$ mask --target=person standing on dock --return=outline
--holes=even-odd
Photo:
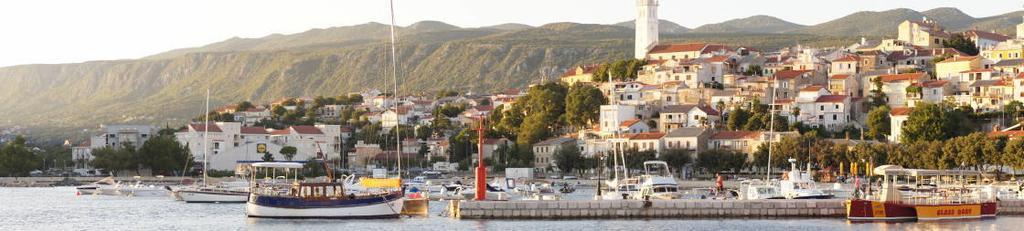
[[[716,186],[716,190],[720,193],[724,191],[724,184],[723,177],[719,174],[721,173],[716,173],[716,183],[715,181]]]

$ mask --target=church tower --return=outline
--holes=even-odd
[[[657,12],[658,0],[636,0],[637,17],[635,20],[635,59],[645,59],[648,51],[656,45],[658,44],[658,27],[659,22],[657,16]]]
[[[1019,40],[1024,40],[1024,21],[1022,21],[1022,23],[1017,25],[1016,28],[1016,38]],[[1021,17],[1024,18],[1024,16]],[[1024,20],[1023,18],[1022,20]]]

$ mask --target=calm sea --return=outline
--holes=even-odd
[[[445,206],[444,202],[431,202],[431,217],[394,220],[285,220],[245,218],[243,204],[190,204],[174,201],[168,197],[134,198],[115,196],[76,196],[74,188],[68,187],[52,188],[0,188],[0,230],[566,230],[741,230],[745,231],[764,230],[1001,230],[1023,230],[1024,217],[1014,216],[1001,216],[995,219],[962,222],[849,223],[843,219],[689,219],[613,220],[458,220],[439,216]]]

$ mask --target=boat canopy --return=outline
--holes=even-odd
[[[299,169],[304,167],[303,164],[294,162],[262,162],[258,163],[253,163],[250,165],[254,167],[275,168],[292,168]]]

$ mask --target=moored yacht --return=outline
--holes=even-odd
[[[783,196],[788,199],[829,199],[835,196],[818,188],[816,182],[811,178],[809,167],[807,171],[802,171],[797,168],[796,161],[795,159],[789,159],[791,166],[791,171],[787,172],[786,179],[779,181],[780,191]]]
[[[645,174],[638,176],[639,183],[638,192],[633,195],[634,199],[641,199],[645,200],[650,199],[677,199],[681,197],[678,184],[675,178],[672,176],[667,163],[663,161],[645,161],[644,166]]]
[[[322,218],[345,219],[370,218],[398,218],[403,208],[404,193],[400,188],[400,182],[399,178],[377,179],[364,179],[359,183],[368,189],[357,193],[346,190],[346,182],[335,182],[331,173],[328,173],[328,182],[319,182],[301,181],[297,178],[303,166],[299,163],[285,162],[252,163],[251,178],[250,182],[252,186],[246,207],[246,213],[248,217],[269,218]],[[277,176],[277,172],[282,172],[284,180],[291,177],[291,183],[282,183]],[[263,180],[256,177],[261,175],[266,176]]]

